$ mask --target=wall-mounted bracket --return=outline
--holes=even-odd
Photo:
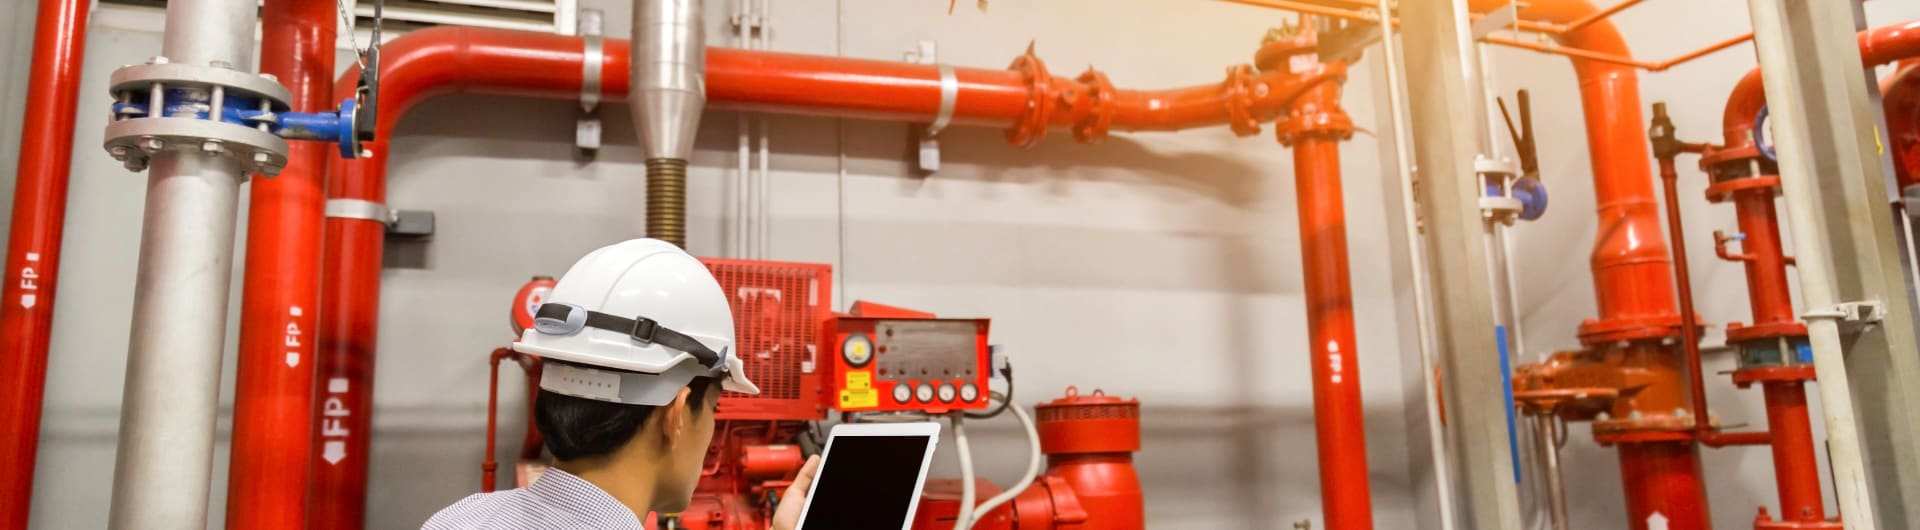
[[[582,84],[580,96],[581,112],[576,124],[576,151],[582,158],[590,160],[595,157],[602,144],[602,124],[597,111],[601,96],[604,60],[602,11],[597,9],[581,9],[578,13],[578,28],[584,42],[582,78]]]
[[[954,112],[958,89],[957,76],[952,66],[937,62],[937,46],[935,41],[920,41],[916,50],[907,51],[904,58],[908,63],[937,65],[941,78],[941,100],[938,113],[933,122],[924,129],[915,131],[912,136],[917,143],[918,166],[921,171],[930,173],[938,170],[940,165],[940,148],[937,136],[950,124]]]

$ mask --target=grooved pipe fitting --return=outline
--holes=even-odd
[[[652,158],[646,161],[646,237],[667,241],[685,249],[686,201],[686,159]]]

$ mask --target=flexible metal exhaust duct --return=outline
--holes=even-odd
[[[686,168],[705,101],[705,50],[703,18],[698,0],[637,0],[633,13],[633,46],[629,102],[645,155],[647,168],[646,235],[685,247],[685,206]]]

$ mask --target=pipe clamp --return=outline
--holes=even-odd
[[[583,35],[584,44],[582,66],[582,79],[580,95],[580,102],[584,111],[592,111],[600,102],[601,96],[604,61],[603,39],[597,31]]]
[[[385,225],[394,225],[397,219],[393,211],[384,204],[358,199],[328,199],[325,208],[325,214],[326,218],[354,219],[372,221]]]
[[[936,136],[950,124],[955,110],[958,91],[957,75],[954,68],[948,64],[942,63],[937,65],[940,75],[940,105],[937,116],[928,129],[928,136]]]

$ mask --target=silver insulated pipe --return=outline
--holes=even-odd
[[[685,247],[685,172],[706,98],[704,82],[705,50],[703,17],[699,0],[636,0],[633,13],[633,45],[629,101],[646,159],[647,170],[646,235]]]
[[[253,171],[278,171],[272,164],[284,164],[284,142],[256,129],[167,112],[167,116],[112,122],[108,130],[110,150],[135,170],[149,168],[109,522],[109,529],[201,530],[206,528],[236,217],[240,183]],[[258,11],[255,0],[175,0],[168,2],[162,55],[145,64],[116,71],[116,85],[146,86],[121,80],[139,78],[151,80],[153,114],[163,113],[164,101],[183,102],[176,108],[221,108],[224,90],[262,94],[285,90],[250,73]]]

